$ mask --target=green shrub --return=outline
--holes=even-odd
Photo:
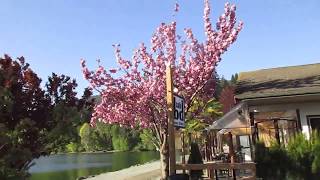
[[[294,136],[289,142],[286,148],[282,147],[275,143],[271,147],[267,148],[262,142],[258,142],[255,147],[255,158],[257,170],[257,176],[266,179],[276,180],[285,179],[298,179],[315,180],[320,179],[320,137],[317,132],[313,132],[309,140],[301,133]]]
[[[96,146],[97,150],[112,150],[112,130],[111,132],[112,125],[103,123],[104,122],[97,122],[95,128],[93,128],[95,132],[96,140]]]
[[[198,144],[194,143],[191,143],[191,147],[190,154],[188,161],[188,164],[203,164],[202,156],[200,152]],[[191,170],[190,173],[191,179],[200,179],[202,177],[203,173],[203,171],[201,170]]]
[[[113,137],[112,138],[112,142],[114,150],[125,151],[129,150],[130,149],[129,147],[129,143],[127,138],[122,136],[115,136]]]
[[[140,150],[156,150],[156,148],[153,143],[154,142],[156,141],[155,136],[154,137],[150,129],[144,129],[140,135],[141,142],[138,145],[140,146]]]
[[[282,147],[276,143],[273,143],[270,148],[267,148],[263,142],[258,142],[255,147],[255,159],[257,170],[257,176],[263,178],[263,179],[278,180],[286,179],[287,173],[290,168],[291,161],[287,154],[286,150]]]
[[[289,170],[291,167],[291,160],[288,156],[285,148],[276,143],[272,144],[269,150],[271,162],[271,168],[273,171],[273,175],[275,179],[287,179],[287,174]]]
[[[67,143],[66,148],[67,152],[81,152],[83,149],[80,143],[72,142],[68,144]]]
[[[257,177],[265,178],[268,177],[269,171],[266,171],[266,170],[270,163],[270,157],[268,151],[268,149],[263,142],[257,142],[255,146],[255,155],[256,169]]]
[[[314,159],[312,165],[312,172],[314,173],[316,172],[320,172],[320,134],[318,132],[314,132],[313,135],[313,145],[312,149],[314,154]],[[320,177],[319,173],[317,177]]]
[[[293,179],[306,179],[311,180],[316,179],[320,179],[320,164],[319,160],[320,156],[320,138],[318,133],[317,132],[313,132],[309,140],[302,134],[300,134],[296,135],[293,139],[291,139],[288,145],[287,150],[289,157],[292,159],[293,163],[293,168],[291,168],[290,174]]]
[[[85,149],[87,151],[88,151],[92,150],[92,146],[90,145],[92,145],[90,137],[92,133],[92,131],[89,124],[88,123],[84,123],[81,127],[79,133],[80,138],[81,136],[81,143]]]

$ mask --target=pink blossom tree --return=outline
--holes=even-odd
[[[206,36],[205,42],[200,42],[195,38],[191,29],[185,28],[185,37],[178,36],[176,32],[176,22],[168,23],[161,23],[152,36],[151,41],[151,46],[148,48],[143,42],[134,52],[132,58],[126,59],[121,56],[120,45],[114,45],[116,59],[119,67],[112,69],[106,69],[100,65],[95,71],[89,71],[83,59],[81,63],[84,76],[90,83],[92,87],[100,93],[101,99],[101,103],[95,106],[91,121],[92,126],[98,121],[109,123],[115,123],[121,126],[145,128],[151,129],[155,137],[154,143],[160,153],[161,166],[162,172],[162,178],[166,178],[168,174],[168,151],[167,142],[168,138],[167,119],[166,88],[165,76],[166,62],[175,67],[174,74],[174,85],[178,90],[178,94],[185,98],[186,106],[186,111],[190,108],[195,98],[208,99],[214,94],[206,92],[207,86],[214,84],[213,77],[216,67],[221,60],[221,56],[236,39],[240,30],[242,29],[243,22],[236,23],[235,6],[225,3],[224,12],[219,18],[215,28],[213,28],[209,17],[210,11],[209,0],[205,0],[204,13],[204,29]],[[180,5],[176,4],[175,11],[178,11]]]

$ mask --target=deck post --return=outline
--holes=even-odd
[[[297,131],[302,132],[301,118],[300,114],[300,110],[298,109],[296,109],[297,123],[296,123],[297,125],[297,129],[295,130],[299,130]]]
[[[185,164],[186,163],[185,156],[185,145],[184,138],[184,134],[185,133],[181,132],[181,136],[182,146],[182,153],[181,151],[182,155],[182,164]],[[185,172],[187,171],[183,170],[183,174],[187,173]]]
[[[277,141],[277,142],[280,146],[280,140],[279,129],[278,120],[274,120],[275,135],[275,137]]]
[[[215,148],[216,144],[215,140],[215,136],[214,132],[209,133],[211,134],[211,153],[212,157],[211,155],[212,159],[213,159],[213,155],[215,155]]]
[[[233,144],[233,140],[232,133],[230,132],[228,133],[229,141],[229,149],[230,159],[230,163],[233,163],[231,164],[235,163],[235,153]],[[229,170],[231,170],[233,179],[236,179],[235,169],[233,168],[231,169]]]
[[[254,112],[250,112],[249,115],[250,120],[251,136],[251,143],[252,141],[251,148],[251,155],[253,161],[255,158],[254,154],[256,142],[256,137],[257,125],[255,125],[254,118]]]
[[[230,132],[228,132],[229,142],[229,152],[231,159],[231,161],[229,162],[234,163],[235,162],[234,158],[235,154],[233,144],[233,140],[232,133]]]
[[[249,114],[250,120],[251,134],[252,142],[254,146],[256,143],[256,127],[254,121],[254,112],[250,112]]]

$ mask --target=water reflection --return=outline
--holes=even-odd
[[[116,153],[102,153],[86,154],[82,153],[76,154],[65,154],[53,155],[46,157],[42,157],[36,160],[35,159],[36,165],[30,169],[31,176],[30,180],[74,180],[78,177],[92,175],[110,171],[114,171],[129,167],[133,165],[146,163],[146,162],[154,160],[159,159],[159,152],[118,152]]]

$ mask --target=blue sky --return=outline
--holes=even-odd
[[[24,56],[31,66],[44,81],[53,72],[66,74],[76,79],[79,85],[78,91],[89,85],[82,77],[80,66],[80,58],[88,60],[88,65],[92,68],[96,67],[96,59],[101,59],[103,65],[107,67],[115,67],[115,59],[113,53],[112,44],[121,43],[123,54],[131,58],[131,52],[141,42],[149,43],[151,35],[156,27],[162,22],[169,22],[173,20],[172,15],[175,0],[58,0],[0,0],[0,10],[0,55],[6,53],[13,57]],[[303,64],[320,63],[320,0],[308,0],[304,1],[296,0],[243,0],[230,2],[237,4],[237,17],[244,21],[245,25],[237,40],[223,56],[218,68],[218,73],[228,78],[233,74],[237,72],[274,67]],[[203,1],[179,0],[180,11],[177,17],[179,33],[182,34],[182,28],[191,27],[199,39],[203,39]],[[227,1],[217,0],[211,0],[212,10],[212,19],[216,20],[223,10],[223,4]]]

